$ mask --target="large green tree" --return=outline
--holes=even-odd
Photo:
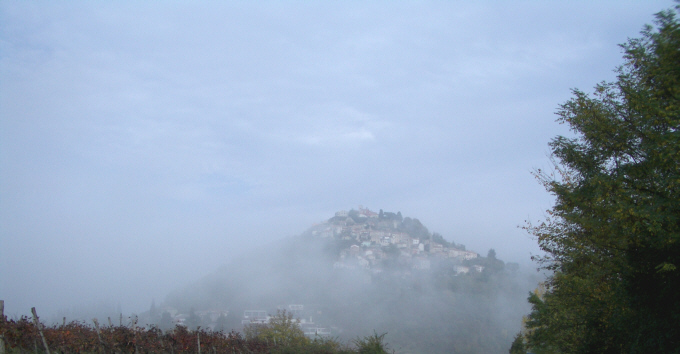
[[[553,171],[537,171],[536,175],[556,200],[545,222],[527,226],[546,255],[539,259],[543,268],[552,271],[542,296],[533,294],[529,300],[533,308],[527,322],[526,341],[533,352],[594,353],[680,353],[680,27],[676,16],[680,6],[656,14],[655,26],[646,26],[640,37],[623,44],[624,64],[617,69],[617,81],[599,83],[591,95],[574,89],[572,99],[561,105],[557,113],[559,122],[567,124],[573,133],[571,137],[557,136],[550,144],[555,167]]]

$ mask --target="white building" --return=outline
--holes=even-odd
[[[470,269],[469,267],[457,265],[453,267],[453,269],[456,273],[456,275],[469,273]]]
[[[251,324],[256,323],[265,324],[269,322],[271,316],[268,316],[266,311],[262,310],[244,310],[244,315],[242,320],[242,324]]]

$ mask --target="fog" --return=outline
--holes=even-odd
[[[288,238],[246,254],[202,279],[172,293],[161,303],[154,306],[155,317],[146,312],[140,316],[142,322],[158,323],[169,328],[178,321],[188,326],[243,332],[253,319],[247,312],[258,312],[260,320],[284,310],[293,312],[306,332],[324,334],[346,342],[375,333],[385,333],[388,344],[399,353],[494,353],[507,352],[513,337],[521,329],[522,317],[530,310],[526,298],[542,278],[532,268],[524,269],[516,263],[506,263],[485,252],[481,255],[468,249],[466,254],[475,257],[454,256],[467,247],[463,245],[446,244],[444,252],[436,251],[434,236],[418,220],[407,217],[391,226],[393,220],[385,218],[358,218],[337,217],[316,225],[302,235]],[[229,312],[224,322],[214,321],[218,314]],[[378,235],[391,233],[393,243]],[[159,319],[164,312],[169,319],[164,323]]]
[[[160,305],[172,294],[230,266],[244,272],[237,259],[270,248],[338,212],[362,205],[396,211],[418,218],[428,229],[483,255],[492,247],[503,261],[520,263],[521,270],[531,271],[530,256],[539,252],[534,240],[517,227],[527,220],[540,220],[552,201],[530,174],[533,169],[549,167],[547,142],[556,135],[569,133],[554,121],[556,107],[570,97],[570,88],[588,90],[601,80],[611,80],[622,56],[618,44],[638,34],[654,13],[673,5],[671,1],[474,2],[200,2],[69,2],[65,3],[4,1],[0,3],[0,295],[9,316],[27,315],[33,306],[45,317],[102,312],[131,314],[147,311],[153,301]],[[288,284],[269,280],[263,284],[242,283],[249,289],[280,291]],[[507,296],[493,299],[502,306]]]

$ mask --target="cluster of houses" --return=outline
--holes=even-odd
[[[401,214],[375,212],[360,206],[358,210],[336,212],[334,217],[323,223],[315,225],[310,231],[312,235],[323,238],[334,238],[354,243],[347,248],[340,251],[339,260],[334,264],[334,268],[351,268],[380,269],[383,259],[394,256],[396,252],[401,261],[407,263],[414,269],[429,269],[433,258],[437,259],[448,258],[459,264],[453,267],[457,274],[468,273],[471,269],[480,273],[484,267],[480,266],[467,267],[460,264],[465,260],[475,259],[479,256],[476,252],[469,251],[452,246],[447,246],[432,239],[432,234],[414,236],[404,229]]]
[[[165,325],[166,329],[174,328],[177,325],[189,327],[194,327],[198,325],[207,330],[219,330],[221,325],[220,320],[224,321],[229,314],[229,311],[211,310],[194,311],[193,315],[179,312],[175,307],[164,307],[160,309],[166,318],[165,321],[171,321]],[[304,305],[298,304],[291,304],[286,306],[278,306],[276,311],[283,310],[292,314],[297,321],[298,325],[305,335],[312,337],[319,336],[330,336],[332,332],[330,327],[321,326],[313,321],[313,316],[306,313]],[[252,324],[269,324],[273,315],[265,310],[245,310],[241,319],[241,325],[245,326]],[[198,324],[192,323],[191,316],[196,316],[200,321]]]
[[[157,322],[163,326],[161,327],[173,328],[177,325],[191,327],[199,324],[201,328],[214,330],[220,327],[220,321],[225,319],[229,315],[229,311],[224,310],[201,310],[193,311],[193,314],[182,313],[178,309],[169,306],[160,308],[160,317],[151,321],[152,322]],[[196,322],[198,323],[192,323],[192,321]]]
[[[297,321],[298,325],[305,335],[311,337],[320,336],[327,337],[332,334],[331,328],[321,326],[313,321],[313,316],[306,316],[304,305],[298,304],[291,304],[286,306],[279,306],[276,310],[284,310],[289,313],[293,314],[293,316]],[[245,310],[241,322],[243,326],[254,324],[266,324],[271,321],[272,317],[266,310]]]

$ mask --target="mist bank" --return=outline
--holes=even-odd
[[[397,243],[375,244],[360,239],[370,239],[370,233],[357,232],[357,238],[348,237],[347,226],[340,232],[323,233],[339,219],[317,225],[301,235],[287,238],[258,249],[254,249],[192,284],[171,293],[154,311],[157,322],[167,312],[173,314],[173,319],[187,326],[203,325],[217,330],[242,331],[244,325],[252,321],[262,321],[282,309],[294,312],[304,326],[321,329],[324,333],[346,340],[374,333],[387,333],[386,340],[398,353],[476,353],[480,352],[495,353],[507,352],[514,336],[520,329],[522,316],[530,310],[526,297],[541,279],[534,269],[496,259],[495,250],[490,250],[483,256],[447,241],[440,235],[431,233],[415,219],[408,221],[409,225],[421,225],[407,230],[409,247],[397,247]],[[447,256],[459,251],[470,258]],[[376,224],[366,230],[389,230]],[[347,222],[358,231],[361,222]],[[440,253],[440,248],[448,249],[448,253]],[[398,226],[392,234],[397,236]],[[219,322],[214,319],[223,316]]]

